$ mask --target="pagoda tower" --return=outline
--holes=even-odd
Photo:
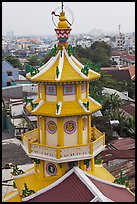
[[[36,172],[38,176],[44,179],[49,176],[61,176],[75,165],[84,170],[90,170],[94,171],[94,157],[99,153],[100,153],[105,146],[105,137],[104,133],[99,132],[95,127],[91,127],[91,114],[97,110],[101,109],[101,105],[89,96],[89,82],[99,78],[100,74],[90,69],[86,73],[86,69],[73,55],[73,48],[67,41],[69,37],[71,29],[64,12],[63,10],[60,12],[58,26],[55,30],[59,41],[57,45],[55,44],[53,49],[51,51],[52,56],[50,60],[39,69],[38,73],[34,74],[29,73],[25,76],[32,82],[38,84],[38,99],[31,102],[34,104],[27,104],[26,109],[33,114],[37,116],[37,129],[32,132],[34,133],[28,132],[21,137],[26,151],[31,158],[39,160],[39,164],[34,163]],[[36,135],[32,137],[30,141],[30,135]],[[51,15],[56,15],[53,11]]]
[[[71,29],[71,24],[66,18],[64,9],[62,3],[62,9],[58,15],[54,12],[51,14],[58,18],[58,24],[55,30],[58,38],[58,44],[55,44],[51,51],[52,56],[49,61],[38,69],[28,66],[26,70],[27,71],[26,78],[38,85],[38,97],[36,100],[32,100],[25,98],[26,104],[25,106],[26,110],[37,117],[37,129],[27,132],[22,135],[22,143],[25,151],[34,162],[34,167],[30,169],[26,172],[20,175],[15,174],[14,179],[14,183],[17,190],[7,195],[4,199],[4,201],[11,202],[17,202],[26,201],[31,194],[39,195],[45,190],[40,190],[46,187],[50,190],[55,185],[60,183],[72,173],[71,169],[76,172],[79,177],[83,175],[84,176],[80,179],[87,183],[87,179],[82,172],[84,172],[103,178],[112,182],[115,178],[106,170],[102,167],[97,171],[95,171],[96,167],[94,159],[105,147],[105,134],[101,132],[95,127],[91,127],[92,113],[98,111],[102,106],[89,95],[89,83],[93,80],[100,78],[100,74],[91,69],[86,65],[81,64],[73,55],[73,48],[67,41],[69,37]],[[106,201],[106,197],[98,197],[94,195],[97,201],[97,197],[101,201]],[[84,183],[87,187],[89,184]],[[92,184],[91,188],[95,189]],[[92,190],[93,193],[96,190]]]

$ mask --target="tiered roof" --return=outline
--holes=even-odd
[[[79,62],[73,55],[69,56],[67,51],[64,47],[63,50],[59,50],[56,55],[57,56],[52,57],[46,64],[39,68],[39,73],[33,76],[31,76],[29,72],[26,76],[26,78],[27,78],[33,82],[48,82],[52,83],[63,82],[73,82],[84,81],[88,81],[99,78],[100,76],[100,74],[92,70],[89,70],[89,74],[86,76],[83,72],[82,74],[81,69],[85,66]],[[56,74],[56,70],[57,66],[59,70],[59,75],[57,79]]]

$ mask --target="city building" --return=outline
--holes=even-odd
[[[132,66],[123,67],[119,68],[121,67],[102,67],[101,70],[106,72],[114,79],[120,80],[135,81],[135,65],[130,65]]]
[[[121,185],[114,183],[115,178],[101,165],[95,165],[95,158],[105,147],[105,133],[100,132],[96,127],[91,127],[91,114],[101,109],[101,105],[89,96],[89,82],[99,78],[100,74],[91,70],[88,71],[73,55],[73,50],[71,45],[67,43],[71,29],[65,15],[62,2],[62,9],[59,16],[59,20],[57,28],[55,30],[57,34],[59,42],[51,51],[52,56],[50,60],[36,71],[35,69],[29,69],[26,77],[34,83],[38,83],[38,99],[31,101],[26,99],[26,109],[34,115],[37,116],[37,129],[27,132],[22,135],[22,141],[24,149],[34,162],[34,167],[25,172],[15,166],[12,173],[14,181],[13,185],[15,189],[4,197],[3,201],[6,202],[89,202],[107,202],[111,201],[119,202],[126,201],[135,202],[134,194],[124,185]],[[55,11],[51,14],[56,16]]]
[[[14,81],[19,79],[19,73],[18,69],[14,68],[9,62],[4,60],[3,62],[2,60],[2,87],[10,86],[13,81],[14,83]]]
[[[113,66],[117,66],[122,67],[130,66],[135,64],[135,55],[133,51],[130,51],[127,50],[123,51],[112,51],[111,54],[111,61]]]

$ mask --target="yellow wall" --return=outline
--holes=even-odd
[[[69,134],[64,131],[64,130],[63,128],[64,134],[64,146],[70,146],[78,144],[78,131],[76,127],[76,131],[74,133],[70,134]],[[68,117],[64,119],[63,127],[65,123],[65,122],[73,120],[71,121],[74,121],[77,125],[77,117]]]
[[[83,144],[87,144],[88,142],[88,121],[87,116],[83,116],[82,119],[85,118],[86,118],[86,123],[83,121],[82,120],[83,124],[82,128],[83,140]],[[84,128],[84,126],[85,126],[85,127]]]
[[[46,128],[46,144],[52,146],[56,146],[58,143],[58,127],[57,130],[54,134],[53,132],[53,134],[48,132]],[[56,122],[55,123],[57,126],[57,119],[55,118],[48,118],[47,116],[45,125],[46,127],[46,124],[50,121]]]

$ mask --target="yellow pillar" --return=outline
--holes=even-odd
[[[90,115],[86,116],[88,117],[88,142],[90,142],[91,138],[91,116]]]
[[[86,94],[86,98],[88,98],[89,94],[89,82],[87,82],[87,89]]]
[[[86,171],[86,165],[84,164],[84,160],[81,160],[80,163],[80,168],[84,171]]]
[[[38,82],[38,98],[40,98],[40,86],[41,86]]]
[[[40,141],[40,116],[37,116],[37,123],[38,135],[38,144]]]
[[[40,170],[39,168],[40,172],[40,177],[41,179],[44,178],[44,161],[42,160],[40,160]]]
[[[76,98],[77,100],[81,99],[81,84],[77,84],[76,87]]]
[[[60,146],[64,146],[64,135],[63,122],[63,118],[57,118],[57,122],[58,132],[58,145]]]
[[[57,102],[62,101],[63,101],[63,86],[62,85],[58,85],[57,88]]]
[[[46,144],[46,133],[45,122],[45,118],[44,115],[41,119],[41,124],[42,122],[41,126],[42,124],[42,144]]]
[[[83,144],[83,133],[82,135],[83,131],[83,124],[82,117],[80,116],[77,117],[78,131],[78,143],[79,145]]]
[[[92,158],[91,161],[91,169],[94,173],[95,167],[94,164],[95,166],[94,162],[94,158]]]
[[[41,87],[42,93],[42,98],[45,102],[46,98],[46,95],[45,84],[41,84],[42,89]]]

